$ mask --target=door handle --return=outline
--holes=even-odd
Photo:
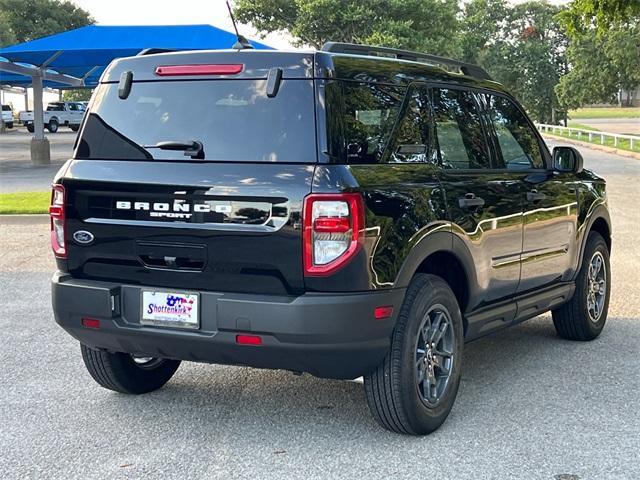
[[[458,199],[459,204],[460,208],[466,209],[484,206],[485,202],[483,198],[477,197],[472,193],[468,193],[463,197]]]
[[[534,189],[528,192],[527,191],[526,197],[528,202],[536,202],[542,200],[546,198],[546,194],[538,192],[538,191]]]

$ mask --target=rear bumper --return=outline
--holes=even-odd
[[[75,279],[58,272],[52,279],[52,301],[56,322],[71,335],[87,346],[104,350],[191,361],[291,370],[329,378],[355,378],[372,370],[382,361],[388,350],[395,320],[404,296],[404,290],[392,290],[350,294],[307,294],[296,297],[200,292],[200,331],[191,331],[144,326],[140,324],[141,306],[140,293],[143,286]],[[236,334],[248,334],[262,336],[262,346],[237,345]],[[374,320],[374,308],[392,304],[395,312],[390,319]],[[81,324],[81,317],[100,319],[100,329],[85,328]]]

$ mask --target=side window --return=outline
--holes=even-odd
[[[430,128],[430,109],[428,91],[423,85],[412,85],[408,91],[404,107],[401,113],[402,117],[397,124],[389,149],[389,163],[404,163],[429,162]]]
[[[385,85],[362,83],[343,82],[342,96],[344,100],[344,128],[347,163],[369,164],[381,162],[384,149],[388,142],[399,112],[406,89]]]
[[[502,96],[486,95],[487,105],[490,118],[493,124],[497,139],[500,148],[502,160],[501,168],[515,169],[544,168],[544,161],[538,140],[532,128],[521,111],[514,102]]]
[[[78,104],[71,103],[69,105],[68,103],[69,110],[72,111],[76,111],[78,110],[77,105]]]
[[[483,131],[477,104],[472,93],[468,91],[440,88],[433,90],[433,105],[436,134],[441,162],[444,168],[457,169],[487,169],[491,168],[490,158]]]

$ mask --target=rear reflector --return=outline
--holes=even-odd
[[[178,76],[201,75],[231,75],[240,73],[243,69],[243,64],[200,64],[198,65],[168,65],[156,67],[155,74],[159,76]]]
[[[379,306],[381,307],[376,307],[374,311],[374,318],[378,320],[383,319],[385,319],[391,317],[393,313],[393,306]]]
[[[85,328],[99,329],[100,327],[100,320],[96,319],[88,318],[82,318],[81,321],[82,326],[87,327]]]
[[[262,344],[262,340],[260,336],[252,335],[237,335],[236,338],[236,343],[244,345],[260,345]]]

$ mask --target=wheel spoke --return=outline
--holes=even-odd
[[[442,349],[434,349],[433,352],[434,355],[441,356],[439,357],[449,358],[453,356],[453,353]]]
[[[434,333],[432,342],[436,345],[439,343],[442,338],[448,327],[448,322],[445,321],[440,323],[440,326],[438,330]]]
[[[434,338],[437,334],[441,327],[442,320],[444,317],[444,313],[440,312],[439,311],[432,325],[430,338],[428,339],[429,343],[433,343],[434,342]]]

